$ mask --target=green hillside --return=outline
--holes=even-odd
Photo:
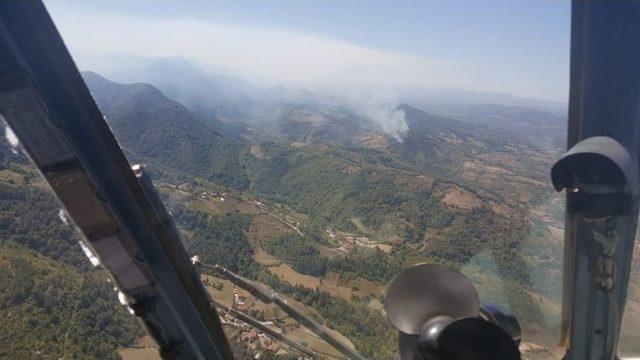
[[[124,85],[111,82],[94,73],[87,72],[83,74],[86,81],[119,141],[130,155],[130,161],[147,161],[159,167],[165,167],[185,172],[193,176],[203,177],[234,188],[247,188],[248,181],[240,163],[243,145],[223,138],[213,125],[203,122],[199,117],[176,102],[168,98],[152,85],[140,83]]]
[[[163,172],[177,171],[184,175],[204,178],[232,189],[246,191],[273,202],[285,204],[309,216],[312,222],[367,236],[374,241],[394,245],[405,243],[414,244],[413,252],[423,258],[432,258],[463,265],[482,251],[490,251],[502,275],[528,286],[530,272],[540,264],[536,257],[521,256],[521,249],[528,244],[535,222],[534,215],[527,211],[532,206],[543,206],[553,192],[545,179],[554,154],[540,151],[508,130],[502,131],[429,114],[408,106],[402,106],[410,131],[402,143],[384,137],[388,147],[372,146],[368,139],[383,135],[361,123],[361,145],[333,143],[320,132],[310,132],[309,127],[334,125],[339,127],[347,123],[358,124],[359,118],[345,118],[345,112],[322,111],[323,122],[306,126],[301,134],[308,140],[303,146],[290,142],[296,131],[291,128],[287,137],[272,141],[253,143],[220,136],[197,116],[147,84],[117,84],[89,73],[85,77],[108,121],[126,151]],[[559,266],[559,258],[549,258],[554,267]],[[318,111],[309,107],[305,116]]]
[[[136,320],[118,303],[116,294],[103,271],[92,268],[78,245],[78,239],[72,227],[63,222],[59,214],[60,208],[53,196],[46,189],[43,182],[21,153],[14,154],[3,141],[0,145],[0,254],[0,359],[58,358],[81,359],[118,359],[117,349],[130,344],[143,330]]]

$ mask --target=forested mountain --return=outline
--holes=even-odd
[[[249,185],[245,174],[242,170],[239,160],[243,144],[228,140],[216,130],[223,125],[212,122],[204,122],[200,117],[177,102],[168,98],[160,91],[151,85],[142,83],[130,84],[117,84],[109,81],[94,73],[85,72],[84,77],[114,132],[118,140],[131,155],[130,159],[153,162],[157,166],[173,168],[188,172],[192,175],[208,178],[233,187],[244,188]]]
[[[505,242],[503,250],[516,249],[530,226],[525,207],[543,202],[550,189],[546,183],[547,170],[552,162],[552,155],[539,150],[510,132],[432,115],[406,105],[399,107],[410,128],[403,142],[399,142],[343,111],[337,114],[330,109],[299,109],[288,112],[287,119],[307,126],[289,126],[286,137],[263,143],[249,143],[219,136],[195,114],[162,95],[157,89],[145,84],[116,84],[87,73],[87,82],[123,147],[142,160],[184,171],[238,190],[246,190],[272,201],[285,203],[310,216],[315,222],[357,232],[387,243],[424,243],[423,250],[447,259],[457,259],[462,264],[475,253],[474,247]],[[346,122],[358,130],[358,141],[347,145],[334,140],[318,129],[337,126]],[[505,261],[511,262],[518,257],[501,254]],[[461,248],[453,246],[454,239],[459,239]],[[512,277],[521,272],[512,270]],[[468,227],[469,233],[459,233]],[[304,120],[311,115],[314,121]]]
[[[298,89],[291,89],[281,86],[258,86],[232,75],[206,71],[187,60],[179,57],[140,57],[128,55],[110,55],[93,61],[92,69],[114,81],[127,84],[136,83],[147,83],[152,84],[170,98],[179,102],[187,108],[197,114],[206,122],[223,122],[225,126],[218,129],[228,136],[239,137],[247,134],[246,126],[260,126],[275,121],[279,107],[284,104],[300,104],[309,105],[319,103],[331,103],[337,100],[322,94]]]
[[[164,58],[158,57],[138,57],[126,55],[111,55],[94,62],[92,70],[97,71],[112,80],[123,83],[151,83],[172,99],[178,101],[189,109],[206,117],[207,120],[220,116],[241,120],[248,118],[262,105],[265,94],[257,87],[243,80],[233,76],[211,73],[203,70],[186,60],[179,57]]]
[[[553,157],[507,131],[501,131],[479,124],[472,124],[429,114],[406,105],[398,107],[404,114],[409,130],[404,140],[399,142],[345,111],[336,112],[334,108],[289,108],[284,119],[285,135],[272,141],[253,143],[221,136],[199,117],[148,84],[116,84],[91,73],[85,73],[86,80],[108,121],[125,150],[137,158],[161,167],[173,168],[239,190],[248,190],[276,201],[287,203],[323,222],[338,224],[351,230],[369,228],[375,231],[389,225],[397,230],[388,233],[403,238],[418,225],[417,210],[432,193],[443,196],[452,191],[467,194],[469,204],[454,204],[452,208],[475,209],[493,201],[493,208],[505,207],[517,210],[525,202],[543,200],[537,196],[547,191],[546,176]],[[326,133],[323,129],[344,129],[345,123],[355,131],[346,135],[353,140],[346,144],[337,137]],[[513,191],[519,193],[514,200]]]
[[[361,107],[362,100],[348,99],[358,94],[348,93],[342,97],[317,90],[313,91],[300,88],[290,88],[282,86],[256,85],[231,74],[223,68],[209,71],[183,58],[177,57],[146,57],[127,55],[108,55],[92,61],[92,69],[112,80],[121,83],[149,83],[161,90],[168,97],[181,103],[188,109],[201,116],[206,122],[213,121],[224,122],[226,135],[235,136],[246,134],[246,126],[270,130],[278,128],[289,134],[289,125],[321,120],[322,115],[344,120],[354,116],[352,106]],[[409,87],[390,90],[397,94],[397,103],[403,103],[449,119],[456,119],[474,123],[511,128],[519,132],[535,129],[545,131],[544,137],[556,137],[553,146],[562,147],[566,120],[566,103],[520,98],[502,94],[481,93],[459,90],[441,90]],[[344,133],[345,128],[334,122],[332,127],[326,126],[322,129],[345,140],[349,139],[350,132]],[[368,119],[360,117],[356,124],[348,121],[350,127],[361,124]],[[536,143],[540,143],[541,138],[529,138]]]
[[[550,304],[558,302],[560,257],[559,223],[560,201],[553,195],[546,176],[558,149],[541,145],[513,126],[502,126],[502,122],[451,118],[402,104],[390,110],[407,125],[401,135],[393,134],[362,112],[343,104],[290,102],[285,99],[265,107],[253,119],[209,116],[173,99],[153,85],[145,83],[119,84],[87,71],[84,79],[130,161],[147,163],[157,180],[191,251],[199,254],[206,263],[219,263],[261,281],[307,305],[315,307],[328,323],[351,339],[367,355],[378,358],[390,357],[396,344],[385,340],[393,332],[375,303],[381,300],[383,286],[400,270],[418,262],[439,261],[463,268],[481,288],[483,298],[504,303],[521,317],[525,330],[545,344],[550,340],[547,323],[557,321],[555,312],[548,316]],[[17,188],[4,191],[1,224],[12,244],[0,266],[10,272],[14,255],[35,251],[37,262],[25,267],[27,274],[41,274],[28,269],[52,262],[52,273],[98,287],[90,272],[85,280],[76,269],[85,268],[71,231],[62,224],[49,204],[33,221],[27,214],[34,205],[51,203],[23,159],[6,146],[0,148],[6,170],[0,185]],[[334,281],[354,295],[340,298],[330,288],[305,286],[274,274],[260,257],[266,253],[300,276],[311,276],[322,285]],[[120,327],[136,328],[126,322],[116,326],[109,323],[96,330],[96,334],[113,333],[103,351],[131,343],[132,338],[123,336]],[[523,116],[513,121],[519,124],[541,124]],[[251,107],[251,101],[240,97],[238,107]],[[33,284],[46,284],[49,278],[35,276]],[[20,295],[20,304],[32,303],[28,295]],[[500,109],[502,116],[510,116],[507,110]],[[273,231],[286,223],[282,231]]]

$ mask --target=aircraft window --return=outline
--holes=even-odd
[[[236,357],[286,359],[301,353],[325,358],[344,357],[340,350],[313,332],[312,327],[274,303],[266,304],[215,264],[276,291],[284,302],[327,329],[331,337],[366,358],[391,358],[398,353],[397,331],[385,314],[385,291],[400,272],[422,262],[450,265],[471,280],[481,302],[494,304],[515,315],[523,331],[519,349],[527,359],[560,359],[566,350],[558,345],[561,324],[565,197],[550,184],[549,170],[566,150],[569,26],[569,1],[539,11],[548,23],[535,18],[530,4],[515,5],[512,15],[521,20],[521,28],[492,27],[480,20],[451,35],[412,16],[421,12],[435,23],[443,10],[452,18],[447,28],[471,18],[444,4],[442,9],[412,5],[389,9],[389,21],[366,9],[369,26],[344,25],[341,17],[334,18],[335,30],[323,27],[302,9],[284,9],[259,21],[230,4],[179,6],[170,2],[153,11],[115,1],[96,4],[45,2],[94,99],[131,164],[143,164],[174,220],[184,245],[201,272],[201,281],[218,312]],[[0,231],[5,233],[0,243],[0,288],[13,289],[0,305],[9,338],[0,336],[0,356],[22,356],[27,351],[64,356],[158,357],[157,346],[118,300],[123,300],[87,246],[80,246],[72,224],[21,151],[14,133],[3,124],[4,141],[0,145]],[[634,268],[620,346],[624,354],[637,354],[640,289]],[[444,39],[415,44],[432,50],[432,55],[410,48],[405,39],[426,36]],[[330,21],[328,13],[355,11],[347,3],[332,11],[308,5],[322,19]],[[552,49],[536,63],[529,60],[539,47]],[[20,344],[4,347],[25,331],[34,333]],[[502,48],[490,47],[487,38],[500,39]],[[18,275],[24,278],[25,290],[16,287]],[[505,53],[514,53],[514,60],[503,63]],[[475,4],[481,11],[490,13],[491,6]],[[532,38],[530,34],[539,28],[550,29]],[[477,65],[467,59],[480,52]],[[409,25],[395,21],[406,16]],[[100,325],[87,330],[88,321]]]

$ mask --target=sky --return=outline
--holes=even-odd
[[[212,69],[222,69],[248,79],[259,79],[287,85],[346,88],[355,87],[393,88],[411,86],[439,89],[457,89],[504,94],[565,102],[568,96],[569,64],[570,4],[569,0],[466,0],[377,1],[371,0],[284,0],[280,1],[156,0],[45,0],[45,4],[80,67],[91,70],[91,54],[128,54],[142,56],[180,56]]]

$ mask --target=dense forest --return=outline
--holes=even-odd
[[[100,271],[89,271],[63,265],[21,246],[4,244],[0,250],[0,286],[3,290],[0,299],[0,317],[1,321],[0,342],[0,358],[13,359],[31,358],[110,359],[119,359],[116,349],[133,343],[135,337],[142,335],[143,331],[133,316],[127,313],[124,307],[117,303],[116,295],[111,286],[105,281],[107,275]]]
[[[178,204],[173,211],[173,215],[179,227],[188,231],[191,235],[187,237],[187,245],[191,254],[197,254],[205,264],[219,264],[234,272],[238,272],[244,275],[255,275],[256,265],[253,260],[253,249],[247,240],[245,233],[248,229],[251,220],[248,216],[241,214],[229,214],[213,216],[200,212],[191,210]]]
[[[403,265],[399,260],[399,249],[391,257],[379,250],[355,249],[352,253],[332,258],[331,259],[323,255],[306,239],[297,234],[285,233],[272,238],[263,244],[266,251],[290,264],[298,272],[304,274],[323,277],[330,271],[338,273],[343,280],[348,280],[353,278],[360,277],[382,284],[386,283],[402,269]]]

